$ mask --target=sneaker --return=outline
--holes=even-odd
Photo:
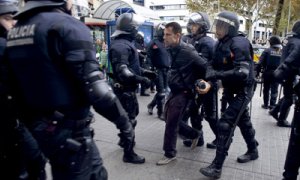
[[[148,112],[151,116],[153,113],[153,107],[151,106],[149,105],[151,104],[147,105]]]
[[[198,144],[199,138],[199,137],[196,138],[191,140],[191,148],[192,150],[196,148]]]
[[[187,147],[191,147],[193,142],[192,141],[191,139],[187,139],[183,141],[183,144]],[[203,146],[204,142],[203,137],[201,139],[201,136],[198,140],[197,145],[199,147]]]
[[[164,165],[168,164],[176,159],[176,157],[173,157],[169,158],[165,156],[155,164],[160,165]]]

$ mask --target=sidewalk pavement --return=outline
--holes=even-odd
[[[135,150],[140,155],[145,156],[146,160],[145,164],[139,165],[128,164],[122,162],[123,151],[117,144],[119,139],[117,135],[118,131],[113,124],[95,113],[96,122],[91,125],[95,130],[95,140],[100,150],[101,155],[104,161],[104,165],[108,171],[108,179],[111,180],[202,180],[210,179],[198,172],[200,168],[208,166],[212,161],[215,155],[215,150],[209,149],[205,146],[201,147],[197,147],[193,150],[184,146],[181,139],[178,137],[177,146],[177,159],[169,164],[162,166],[157,166],[156,162],[163,157],[163,152],[162,148],[165,123],[158,118],[154,109],[154,115],[148,115],[146,106],[152,100],[154,93],[149,97],[142,97],[137,94],[140,106],[140,112],[138,118],[138,123],[136,129],[136,143]],[[278,180],[282,179],[282,175],[290,132],[290,128],[276,127],[276,121],[268,114],[268,110],[261,108],[262,97],[259,97],[259,89],[257,89],[252,101],[252,122],[256,131],[256,138],[258,141],[259,159],[247,163],[241,164],[236,161],[237,156],[244,154],[247,150],[246,145],[238,128],[236,129],[229,152],[224,164],[222,173],[221,180]],[[213,140],[214,136],[207,122],[203,120],[205,145]],[[291,122],[293,113],[293,106],[287,121]],[[219,92],[219,99],[222,93]]]

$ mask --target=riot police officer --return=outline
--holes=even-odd
[[[190,21],[189,20],[186,26],[187,32],[187,34],[183,35],[181,39],[182,39],[182,41],[186,43],[190,43],[192,38],[191,25]]]
[[[155,34],[155,38],[150,42],[147,54],[148,61],[151,62],[152,65],[155,69],[157,73],[157,77],[155,81],[156,87],[157,92],[151,102],[147,105],[148,111],[149,114],[153,114],[153,109],[156,105],[157,107],[157,113],[158,117],[162,120],[164,120],[163,108],[165,100],[165,97],[168,85],[167,84],[167,74],[170,67],[170,58],[166,48],[165,49],[163,36],[166,23],[160,23],[156,28]]]
[[[300,158],[299,154],[300,148],[300,121],[299,123],[300,117],[300,86],[299,81],[294,87],[294,91],[298,98],[295,104],[295,108],[292,123],[292,128],[288,148],[284,168],[284,172],[283,174],[284,180],[296,180],[297,178],[300,165]],[[288,38],[288,42],[286,46],[286,51],[283,52],[283,63],[275,70],[274,75],[276,79],[280,82],[293,81],[298,74],[299,77],[299,73],[300,63],[299,64],[300,56],[300,50],[299,52],[300,44],[300,19],[293,25],[292,31],[293,33],[292,37]]]
[[[31,125],[32,132],[43,152],[50,161],[53,179],[107,179],[107,173],[93,138],[93,132],[90,127],[93,117],[90,108],[91,104],[95,111],[114,123],[120,131],[120,136],[124,143],[124,151],[123,162],[140,163],[140,157],[134,153],[133,146],[134,131],[126,113],[118,99],[106,82],[103,74],[99,69],[99,65],[96,59],[96,53],[89,29],[79,21],[71,16],[72,1],[58,0],[53,1],[29,0],[21,11],[14,16],[19,21],[14,28],[8,32],[7,53],[13,76],[16,78],[15,84],[17,88],[14,89],[20,97],[24,111],[23,116]]]
[[[275,69],[279,66],[282,52],[281,49],[282,49],[280,37],[274,35],[270,37],[269,41],[270,45],[270,48],[268,48],[264,51],[260,57],[260,59],[257,68],[257,72],[261,72],[261,68],[263,71],[263,98],[264,104],[263,102],[262,108],[266,109],[270,108],[271,109],[275,106],[277,97],[278,95],[278,89],[279,83],[274,80],[273,73]]]
[[[145,69],[149,69],[146,59],[146,53],[147,55],[144,39],[144,33],[140,31],[139,31],[136,36],[135,39],[135,46],[138,52],[139,58],[139,62],[141,67]],[[150,96],[150,94],[146,92],[149,87],[150,86],[144,83],[141,83],[140,86],[140,95],[143,96]]]
[[[7,32],[14,26],[16,22],[13,18],[13,16],[18,10],[16,1],[8,0],[1,0],[0,3],[0,113],[1,117],[0,136],[0,157],[1,175],[8,179],[24,179],[41,180],[46,179],[45,165],[47,161],[40,150],[36,141],[32,136],[32,135],[22,121],[20,121],[21,117],[19,111],[20,108],[16,96],[12,90],[12,85],[14,84],[14,80],[9,76],[8,71],[9,68],[7,63],[7,59],[5,55],[6,42]]]
[[[243,36],[238,34],[239,25],[239,21],[238,17],[234,12],[224,11],[219,13],[214,21],[213,27],[213,31],[218,39],[215,49],[212,63],[212,67],[208,68],[206,78],[209,79],[220,79],[224,88],[231,97],[227,97],[229,105],[219,120],[218,125],[218,131],[216,155],[212,163],[208,167],[200,169],[200,172],[206,176],[216,178],[220,178],[223,164],[228,153],[229,147],[232,141],[233,134],[236,126],[239,126],[242,135],[247,145],[248,151],[243,155],[238,157],[237,162],[244,163],[258,158],[257,142],[255,139],[255,131],[253,128],[250,118],[248,105],[253,95],[253,88],[255,80],[254,79],[252,54],[250,42]]]
[[[112,35],[113,40],[109,49],[109,56],[111,60],[113,73],[114,77],[113,81],[114,91],[120,100],[128,115],[134,129],[137,123],[136,117],[139,113],[139,106],[137,98],[135,93],[139,83],[143,83],[148,86],[149,86],[151,82],[149,78],[144,76],[152,77],[156,75],[152,71],[146,70],[140,67],[139,60],[138,51],[134,45],[134,41],[136,37],[138,31],[137,30],[138,26],[143,23],[143,19],[137,15],[132,13],[124,13],[118,17],[116,24],[116,31]],[[121,140],[118,145],[123,146],[123,142]],[[141,157],[140,162],[145,161]]]
[[[186,121],[190,117],[193,128],[197,129],[202,134],[202,115],[199,115],[199,107],[203,104],[202,108],[205,118],[208,122],[211,128],[215,135],[217,134],[217,106],[216,108],[217,102],[217,95],[218,87],[216,81],[211,81],[212,89],[206,94],[201,96],[196,94],[196,101],[193,102],[189,108],[189,112],[186,115],[184,121]],[[208,63],[212,63],[211,62],[213,55],[213,50],[215,42],[211,37],[207,36],[207,32],[209,31],[210,27],[209,17],[206,13],[202,12],[194,13],[190,15],[188,23],[191,27],[192,38],[190,42],[195,48],[201,57],[205,58]],[[212,142],[207,144],[207,148],[216,148],[216,139]],[[198,141],[198,146],[202,146],[204,142],[202,135]],[[187,146],[191,146],[191,140],[184,140],[184,144]]]

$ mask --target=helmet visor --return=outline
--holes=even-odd
[[[192,13],[190,16],[190,22],[193,23],[197,23],[201,21],[202,20],[202,16],[198,13]]]
[[[234,22],[222,17],[216,17],[211,28],[211,32],[215,34],[218,39],[221,39],[226,36],[229,32],[229,28],[230,26],[234,26]]]
[[[145,22],[145,19],[143,17],[136,14],[132,14],[132,19],[131,24],[135,29],[139,29],[137,28]]]
[[[2,0],[4,1],[0,1],[0,15],[7,14],[15,14],[18,10],[18,1],[12,0]]]

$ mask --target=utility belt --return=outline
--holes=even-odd
[[[65,115],[58,111],[54,111],[53,114],[43,117],[42,120],[48,122],[46,123],[51,124],[55,126],[57,125],[66,128],[70,129],[75,130],[83,129],[89,126],[92,121],[93,117],[94,116],[90,113],[87,117],[80,119],[71,119],[65,116]]]

